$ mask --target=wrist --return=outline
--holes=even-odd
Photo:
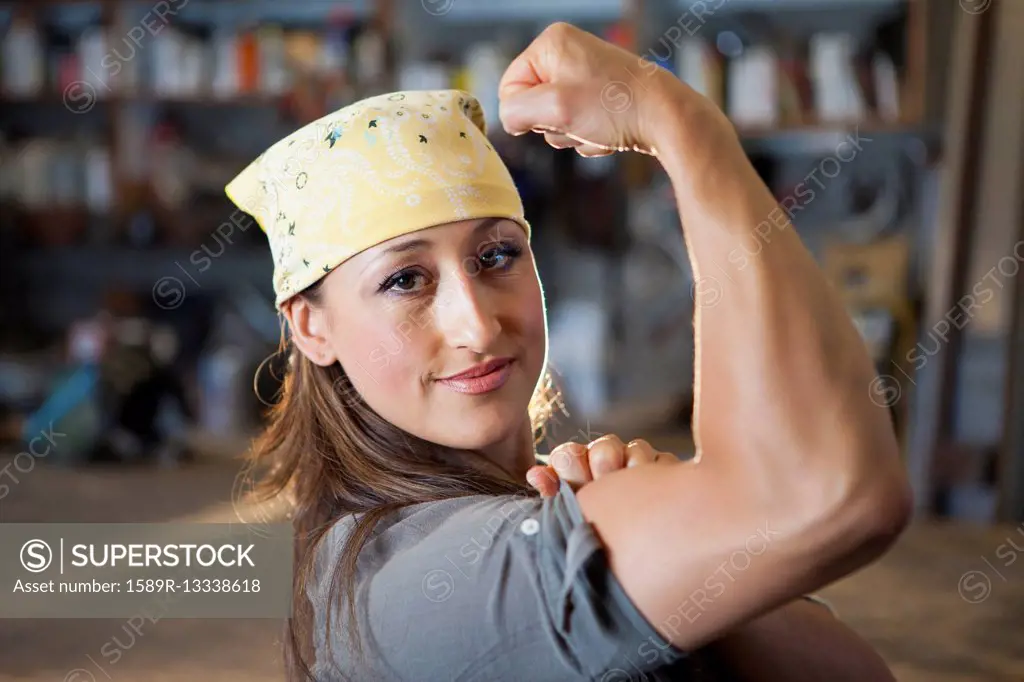
[[[668,175],[676,191],[681,211],[688,207],[702,207],[700,213],[709,217],[713,214],[725,225],[743,226],[752,220],[755,225],[775,208],[776,202],[750,162],[735,128],[724,113],[712,102],[677,80],[676,88],[670,86],[658,91],[652,99],[651,111],[656,112],[648,121],[645,131],[656,156]]]
[[[647,96],[644,100],[645,106],[640,112],[639,128],[640,136],[646,147],[654,151],[655,155],[662,157],[662,150],[682,151],[681,139],[686,128],[685,120],[691,116],[685,91],[687,86],[673,74],[661,67],[657,68],[647,79]]]
[[[671,82],[666,82],[652,94],[650,112],[643,125],[645,138],[673,180],[691,182],[703,180],[709,181],[712,175],[724,175],[733,178],[747,159],[736,130],[725,114],[712,102],[666,71],[662,70]]]
[[[718,110],[711,102],[667,70],[659,67],[650,80],[653,84],[650,89],[649,106],[643,113],[644,119],[641,124],[645,141],[651,145],[676,146],[684,141],[688,131],[699,125],[708,125],[706,109]]]

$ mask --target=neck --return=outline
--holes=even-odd
[[[527,416],[518,427],[500,441],[484,447],[479,451],[486,457],[505,471],[515,480],[522,483],[526,484],[526,473],[536,462],[533,434],[530,420]]]

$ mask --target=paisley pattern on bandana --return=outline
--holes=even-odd
[[[252,215],[267,235],[274,262],[274,285],[277,307],[358,252],[395,237],[446,222],[485,217],[504,217],[518,222],[530,234],[520,198],[506,166],[488,142],[482,109],[473,95],[457,90],[393,92],[359,101],[308,124],[268,148],[226,186],[226,194],[242,210]]]

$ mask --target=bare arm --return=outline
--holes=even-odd
[[[731,129],[716,124],[716,114],[693,100],[694,93],[667,90],[655,147],[674,187],[697,282],[709,283],[720,291],[716,305],[697,305],[694,434],[699,459],[659,474],[637,467],[580,490],[580,505],[609,548],[612,569],[646,617],[679,647],[692,648],[737,624],[823,586],[877,558],[902,529],[907,517],[907,495],[889,415],[871,402],[867,388],[875,374],[863,344],[841,304],[792,229],[780,230],[741,271],[728,258],[779,207],[750,165]],[[760,536],[769,544],[765,550],[749,548]]]
[[[834,617],[822,606],[802,600],[798,600],[736,629],[708,647],[740,682],[818,682],[823,679],[832,682],[896,682],[894,677],[881,657],[858,635]]]
[[[695,428],[698,459],[672,466],[627,468],[594,481],[577,492],[580,507],[605,544],[613,573],[641,612],[673,644],[688,651],[865,565],[887,548],[908,522],[909,495],[888,413],[871,402],[867,389],[875,373],[863,345],[841,304],[792,229],[780,230],[742,270],[729,262],[730,253],[779,207],[744,155],[730,123],[707,101],[660,69],[632,89],[637,101],[625,114],[610,113],[600,99],[608,81],[626,81],[637,59],[586,33],[564,25],[550,28],[511,65],[502,85],[504,126],[514,132],[541,127],[594,148],[645,149],[656,154],[671,178],[698,282],[727,267],[716,279],[721,288],[716,305],[696,308]]]
[[[738,682],[817,682],[822,679],[837,682],[896,682],[885,662],[866,641],[832,614],[830,607],[816,602],[817,597],[806,597],[789,603],[748,623],[742,624],[700,650],[716,659],[716,666]],[[550,497],[558,493],[560,481],[566,481],[575,490],[623,468],[652,464],[671,464],[674,456],[669,453],[659,453],[644,440],[635,438],[627,447],[617,436],[606,436],[588,446],[569,442],[558,450],[567,456],[554,457],[549,465],[534,467],[528,478],[543,496]]]
[[[803,597],[734,629],[700,650],[716,659],[716,666],[738,682],[817,682],[822,679],[837,682],[896,682],[885,662],[865,640],[833,615],[829,606],[818,602],[818,597]],[[534,467],[529,477],[542,496],[556,496],[561,481],[566,481],[575,490],[623,468],[652,464],[671,464],[675,457],[669,453],[660,453],[644,440],[635,438],[627,447],[618,437],[609,435],[587,446],[569,442],[558,450],[566,455],[552,458],[549,465]]]

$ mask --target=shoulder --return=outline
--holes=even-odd
[[[525,519],[538,512],[543,504],[542,498],[530,496],[500,496],[474,495],[412,505],[402,508],[377,522],[371,532],[370,538],[363,548],[361,556],[374,561],[410,550],[426,540],[443,543],[448,539],[460,536],[466,529],[467,525],[474,526],[484,522],[487,527]],[[320,549],[321,553],[331,554],[340,551],[349,538],[361,516],[347,515],[334,523],[326,535]]]
[[[447,666],[460,664],[474,649],[492,649],[494,643],[473,640],[486,630],[478,625],[477,616],[470,617],[496,585],[506,587],[522,582],[524,570],[533,557],[527,546],[510,539],[514,526],[536,516],[544,504],[540,497],[475,495],[413,505],[403,508],[379,520],[370,531],[368,538],[358,549],[354,591],[358,631],[376,644],[370,663],[373,670],[388,678],[409,679],[416,666],[425,666],[438,673]],[[311,575],[306,585],[306,594],[313,607],[316,629],[322,633],[329,621],[348,630],[347,594],[338,594],[332,584],[341,560],[361,515],[347,515],[334,523],[317,548]],[[343,640],[329,642],[317,635],[317,665],[347,669]],[[432,622],[435,634],[455,639],[442,641],[424,635],[413,637],[408,628],[417,623]],[[511,574],[502,571],[499,564],[509,560],[518,566]]]
[[[466,671],[466,679],[528,679],[539,680],[594,679],[627,665],[647,672],[686,657],[673,648],[644,620],[609,571],[598,536],[583,517],[570,486],[562,485],[556,496],[474,496],[410,506],[380,522],[359,552],[354,596],[359,629],[369,634],[376,647],[373,665],[399,679],[439,679],[455,668]],[[334,524],[321,550],[321,576],[330,576],[337,567],[341,545],[348,539],[356,519],[348,518]],[[337,600],[325,600],[326,582],[309,594],[319,614],[342,619]],[[347,666],[345,657],[334,659],[336,665]]]
[[[480,548],[495,545],[495,538],[504,539],[520,524],[529,519],[536,519],[544,507],[543,498],[533,496],[499,496],[475,495],[412,505],[403,508],[381,519],[371,528],[368,540],[360,547],[356,565],[356,580],[357,592],[361,591],[360,586],[385,585],[395,582],[404,583],[417,575],[428,576],[435,569],[454,571],[481,552]],[[346,515],[334,523],[316,549],[311,588],[325,591],[362,515]]]

